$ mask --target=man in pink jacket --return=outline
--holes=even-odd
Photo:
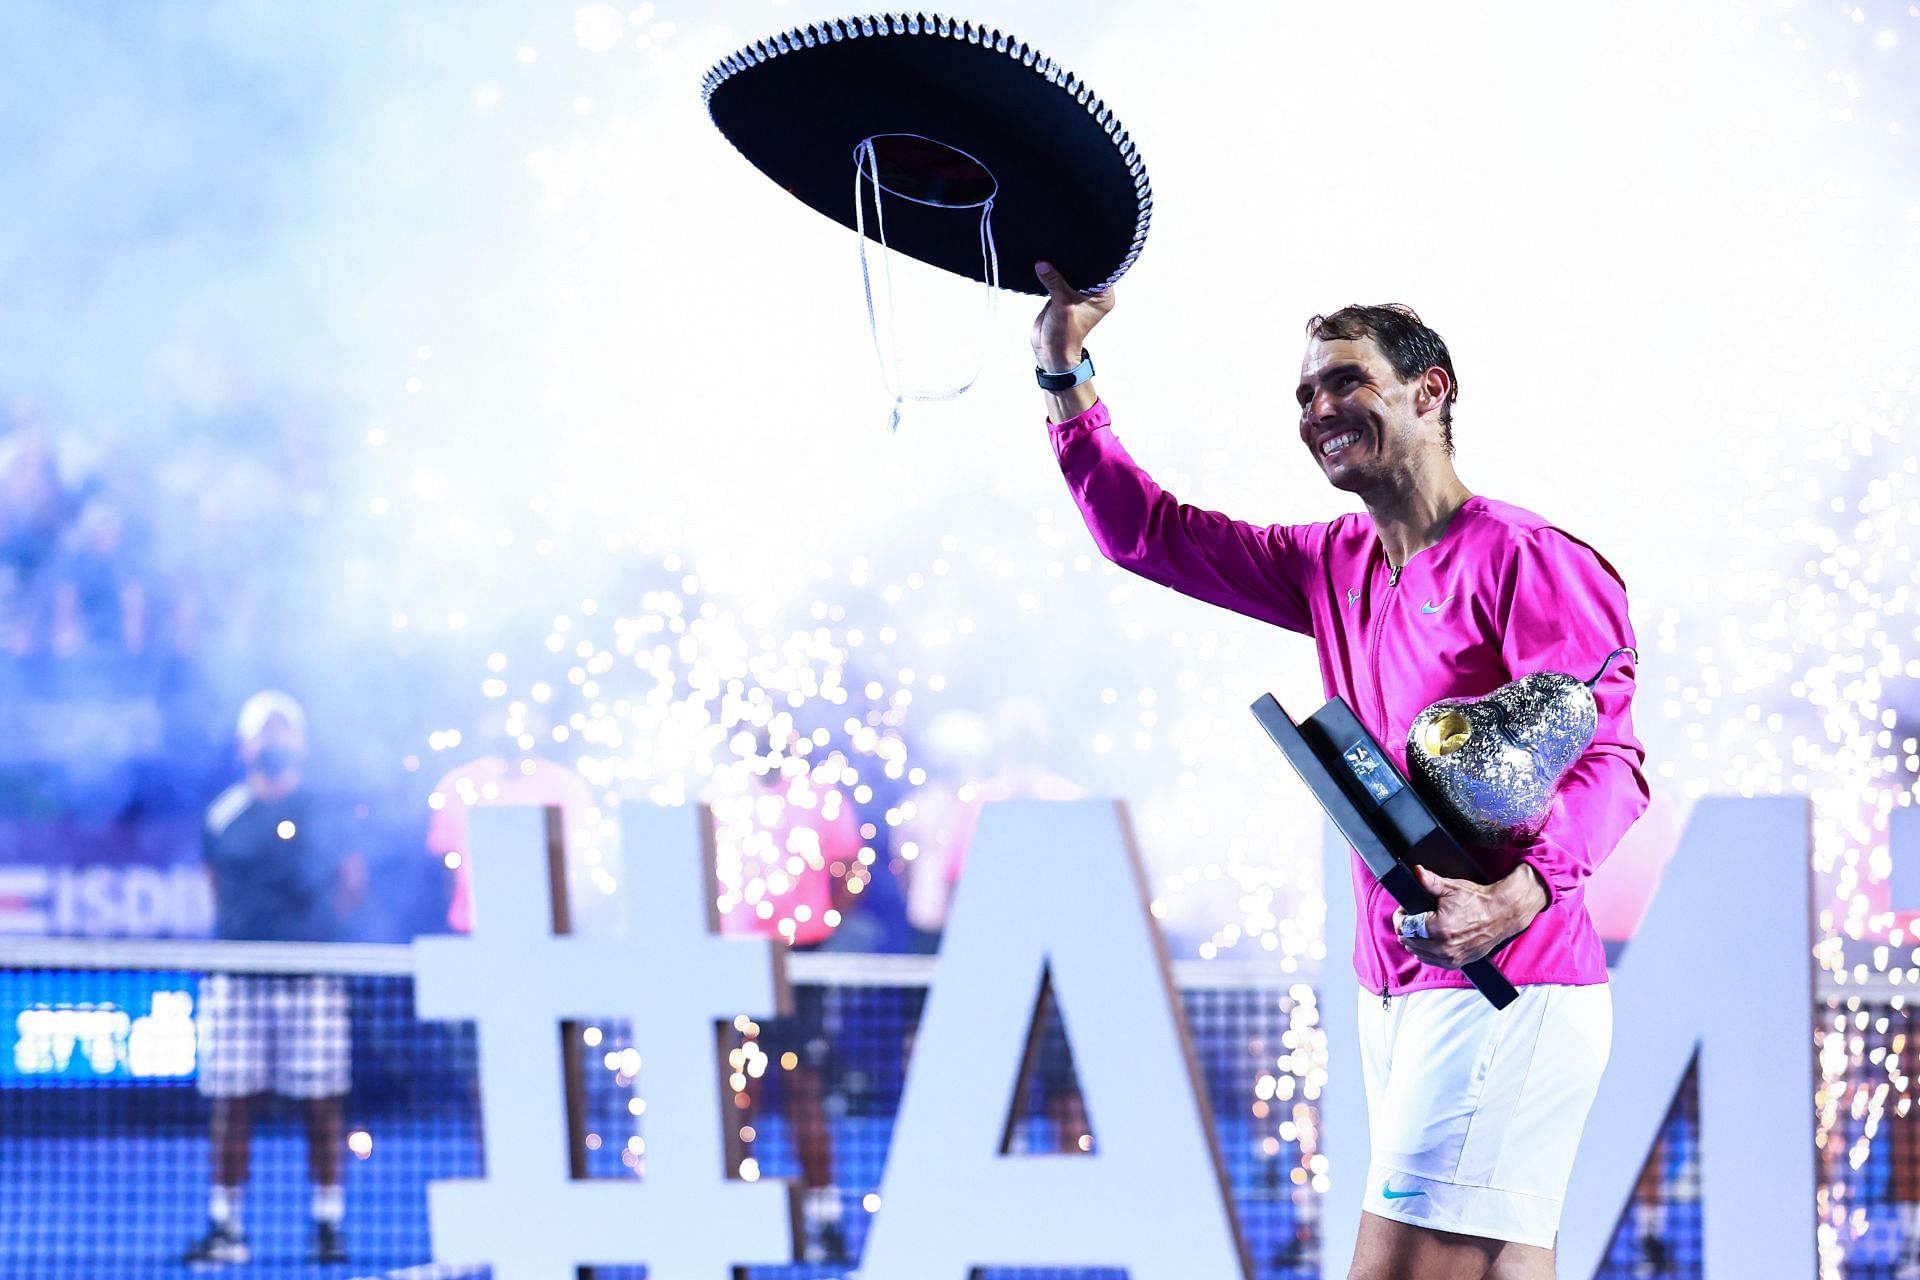
[[[1321,524],[1257,526],[1179,502],[1136,465],[1111,431],[1109,411],[1094,393],[1084,340],[1113,304],[1113,293],[1079,294],[1046,263],[1036,267],[1050,297],[1031,333],[1057,460],[1102,554],[1163,586],[1314,638],[1328,695],[1341,695],[1403,769],[1407,728],[1418,713],[1441,698],[1478,696],[1541,669],[1592,677],[1612,650],[1634,643],[1623,581],[1595,550],[1531,512],[1470,493],[1453,471],[1452,412],[1458,388],[1445,342],[1404,306],[1350,307],[1312,321],[1296,394],[1300,440],[1329,483],[1360,498],[1365,510]],[[1351,1278],[1355,1280],[1530,1280],[1553,1276],[1553,1244],[1575,1150],[1610,1047],[1611,1015],[1602,945],[1584,904],[1584,881],[1646,807],[1648,795],[1630,715],[1634,667],[1616,663],[1597,686],[1598,728],[1591,747],[1566,776],[1544,830],[1524,846],[1481,851],[1487,885],[1421,874],[1439,902],[1420,937],[1402,937],[1400,914],[1356,855],[1352,861],[1357,917],[1355,964],[1363,987],[1360,1026],[1373,1155]],[[1497,1012],[1469,986],[1459,969],[1490,953],[1522,998]]]

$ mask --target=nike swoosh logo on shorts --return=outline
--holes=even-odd
[[[1442,607],[1453,599],[1454,595],[1449,595],[1436,604],[1429,598],[1422,606],[1422,613],[1427,614],[1433,614],[1439,612]]]
[[[1395,1191],[1383,1183],[1381,1194],[1385,1199],[1394,1200],[1422,1196],[1426,1194],[1422,1191]]]

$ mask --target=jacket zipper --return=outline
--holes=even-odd
[[[1387,602],[1384,598],[1375,614],[1369,657],[1377,708],[1383,725],[1387,722],[1383,688],[1380,680],[1378,656]],[[1378,964],[1382,982],[1381,998],[1383,1010],[1390,1008],[1391,989],[1388,978],[1389,966],[1375,945],[1375,959]],[[1367,930],[1372,947],[1371,909],[1373,901],[1380,888],[1377,881],[1369,892],[1367,903],[1367,920],[1361,923]],[[1390,566],[1388,585],[1390,589],[1396,587],[1403,567]]]
[[[1374,880],[1368,889],[1362,909],[1362,919],[1357,922],[1357,927],[1366,932],[1369,949],[1374,955],[1382,983],[1380,994],[1384,1008],[1388,1007],[1388,1000],[1391,993],[1387,977],[1388,967],[1383,956],[1379,955],[1372,933],[1372,921],[1375,902],[1382,890],[1379,880]]]
[[[1381,635],[1383,631],[1387,603],[1384,599],[1376,613],[1369,657],[1377,708],[1383,726],[1387,724],[1387,715],[1384,703],[1384,694],[1380,676],[1378,659]],[[1388,588],[1395,588],[1403,567],[1390,567]]]

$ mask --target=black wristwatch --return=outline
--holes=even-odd
[[[1035,373],[1038,384],[1043,390],[1054,392],[1064,391],[1091,380],[1094,375],[1090,352],[1083,348],[1080,362],[1070,370],[1062,372],[1046,372],[1036,366]]]

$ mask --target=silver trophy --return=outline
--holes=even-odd
[[[1411,724],[1407,742],[1408,772],[1418,791],[1471,843],[1495,846],[1510,845],[1537,834],[1548,818],[1555,793],[1566,773],[1591,744],[1598,721],[1593,689],[1619,654],[1638,655],[1625,646],[1608,655],[1592,679],[1584,681],[1560,672],[1539,672],[1520,678],[1480,698],[1443,700],[1422,711]]]

